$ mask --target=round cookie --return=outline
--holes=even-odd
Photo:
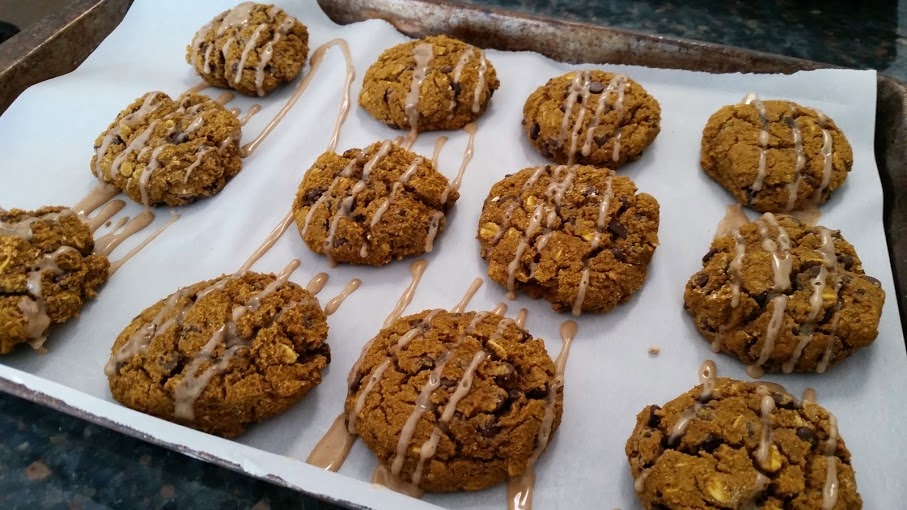
[[[192,93],[182,95],[175,101],[162,92],[150,92],[135,101],[118,115],[115,121],[97,139],[91,165],[91,172],[102,181],[113,185],[122,190],[134,200],[147,206],[168,205],[185,205],[217,193],[241,170],[239,142],[241,135],[240,124],[237,118],[218,103],[203,95]]]
[[[94,242],[91,231],[72,210],[61,207],[44,207],[35,211],[12,210],[7,212],[0,209],[0,354],[8,354],[19,344],[28,342],[36,349],[41,349],[51,325],[62,323],[78,315],[85,301],[96,296],[96,289],[108,279],[109,261],[104,255],[93,254]]]
[[[449,313],[443,310],[426,311],[400,319],[380,332],[364,352],[361,361],[350,374],[350,389],[345,408],[349,430],[357,433],[378,458],[379,464],[396,476],[427,491],[442,492],[484,489],[525,473],[547,414],[552,435],[559,425],[563,408],[563,388],[558,384],[556,394],[548,401],[549,391],[555,384],[555,366],[545,350],[544,342],[516,326],[513,321],[488,312]]]
[[[747,508],[771,510],[815,509],[856,510],[862,508],[848,449],[838,434],[835,417],[814,402],[800,402],[776,385],[751,383],[722,378],[718,378],[709,392],[708,386],[700,385],[662,406],[648,405],[637,417],[636,426],[625,447],[637,494],[645,510],[672,509]],[[837,496],[827,495],[829,482],[837,482]]]
[[[231,9],[222,13],[198,30],[186,51],[186,59],[206,82],[216,87],[231,88],[250,96],[264,96],[282,84],[293,80],[299,73],[306,61],[308,53],[308,31],[304,25],[277,6],[244,2]]]
[[[821,227],[807,227],[791,217],[766,214],[759,219],[716,238],[703,259],[703,268],[689,279],[684,294],[685,308],[692,316],[697,329],[712,344],[713,350],[730,354],[749,366],[751,375],[759,376],[759,372],[824,371],[872,343],[876,337],[885,295],[878,280],[865,275],[855,250],[838,232]]]
[[[853,164],[853,153],[845,136],[832,120],[821,113],[789,101],[773,100],[763,101],[748,95],[744,103],[724,106],[710,117],[703,131],[701,146],[701,165],[704,171],[728,191],[741,203],[761,212],[787,212],[825,203],[833,191],[843,184]]]
[[[375,143],[364,149],[349,149],[341,155],[331,152],[323,153],[306,173],[300,186],[293,207],[296,224],[305,243],[315,252],[326,255],[336,262],[379,266],[404,257],[432,251],[435,238],[446,226],[446,213],[459,197],[458,191],[451,188],[447,178],[434,168],[431,161],[400,147],[389,141]]]
[[[117,337],[105,370],[113,398],[130,408],[228,438],[239,435],[250,425],[283,413],[321,382],[322,373],[330,361],[330,348],[325,342],[329,326],[318,302],[308,291],[282,276],[248,272],[240,274],[226,275],[183,288],[142,311]]]
[[[534,298],[542,297],[551,302],[555,311],[572,310],[576,316],[581,312],[606,312],[619,303],[625,302],[642,286],[650,260],[658,243],[659,205],[653,197],[644,193],[639,194],[632,180],[592,166],[549,166],[525,169],[498,182],[491,189],[485,201],[479,223],[478,235],[482,256],[488,263],[488,276],[509,290],[512,298],[518,290]]]
[[[625,163],[639,158],[646,147],[652,143],[660,131],[660,105],[642,86],[625,75],[596,70],[574,71],[551,79],[528,97],[524,106],[523,128],[530,141],[544,157],[562,164],[576,163],[617,168]]]
[[[429,37],[401,44],[385,50],[366,72],[358,103],[377,120],[397,129],[411,129],[419,132],[458,129],[475,120],[485,111],[494,92],[500,84],[493,66],[485,57],[484,52],[476,47],[442,35]]]

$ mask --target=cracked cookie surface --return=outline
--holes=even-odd
[[[836,420],[825,409],[813,402],[799,402],[777,385],[753,383],[717,378],[709,395],[701,384],[663,406],[651,405],[638,414],[634,430],[626,444],[626,452],[639,499],[647,510],[664,509],[759,509],[770,510],[816,509],[853,510],[862,508],[848,449],[838,434]],[[826,495],[831,480],[837,485],[836,496]]]
[[[219,104],[204,95],[192,93],[185,94],[174,100],[162,92],[150,92],[135,101],[118,115],[105,132],[98,137],[95,143],[95,154],[90,162],[93,175],[123,191],[135,201],[149,206],[166,205],[185,205],[220,192],[227,182],[241,170],[239,141],[241,134],[239,120]]]
[[[839,363],[875,340],[885,296],[878,280],[864,274],[860,259],[852,246],[838,232],[821,227],[808,227],[789,216],[776,216],[769,214],[715,239],[703,260],[703,268],[689,279],[684,294],[685,308],[692,316],[697,329],[718,350],[767,372],[820,371]]]
[[[496,183],[485,200],[478,230],[482,256],[488,263],[488,276],[512,293],[518,290],[534,298],[543,297],[558,311],[571,310],[576,314],[583,312],[605,312],[629,299],[643,284],[649,263],[658,244],[659,204],[651,195],[638,193],[632,179],[590,166],[545,166],[524,169]]]
[[[537,89],[527,98],[523,111],[523,129],[529,140],[544,157],[563,164],[579,163],[616,169],[625,163],[639,158],[646,147],[652,143],[660,131],[660,105],[642,86],[625,75],[595,70],[578,70],[552,79]]]
[[[311,249],[338,262],[379,266],[404,257],[432,251],[437,236],[445,230],[447,213],[459,197],[459,193],[450,187],[448,179],[434,168],[430,159],[423,158],[388,141],[375,143],[364,149],[349,149],[341,155],[330,152],[322,154],[304,176],[293,205],[294,217],[301,236]]]
[[[199,30],[186,50],[186,60],[204,80],[213,86],[233,89],[250,96],[264,96],[282,84],[293,80],[299,73],[306,61],[308,53],[308,30],[303,24],[277,6],[244,2],[232,9],[221,13]]]
[[[371,116],[393,128],[412,129],[415,123],[417,131],[429,131],[458,129],[475,120],[485,111],[494,92],[500,84],[493,66],[480,49],[455,39],[441,35],[408,42],[386,49],[365,73],[359,103]]]
[[[28,342],[36,349],[41,348],[51,325],[60,324],[78,315],[86,301],[96,296],[97,288],[108,279],[109,262],[106,256],[94,253],[94,240],[89,229],[72,210],[61,207],[44,207],[35,211],[12,210],[0,212],[0,354],[8,354],[19,344]]]
[[[345,408],[349,424],[377,456],[380,464],[392,471],[395,461],[399,462],[399,477],[428,491],[441,492],[483,489],[524,473],[533,451],[547,408],[546,398],[551,385],[555,383],[555,366],[545,350],[544,342],[518,327],[513,321],[488,312],[451,313],[441,310],[426,311],[399,319],[379,333],[351,378],[350,391]],[[553,401],[552,435],[560,423],[563,405],[563,391],[561,387]]]
[[[114,399],[130,408],[207,432],[227,437],[238,436],[250,425],[283,413],[321,382],[322,372],[330,361],[330,349],[325,342],[328,330],[326,318],[317,300],[299,285],[288,281],[281,285],[274,275],[249,272],[238,275],[226,275],[181,289],[144,310],[119,334],[111,350],[111,357],[105,370]]]
[[[725,105],[710,117],[703,131],[701,146],[701,165],[704,171],[728,191],[741,203],[761,212],[788,212],[826,203],[833,191],[842,186],[853,164],[853,153],[850,145],[843,133],[830,118],[814,110],[789,101],[756,99],[747,104]]]

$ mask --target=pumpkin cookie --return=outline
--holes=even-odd
[[[7,212],[0,209],[0,354],[8,354],[19,344],[29,342],[35,350],[41,348],[51,325],[62,323],[78,315],[86,300],[95,297],[97,288],[107,280],[109,265],[107,257],[93,253],[94,241],[91,231],[72,210],[61,207],[45,207],[35,211],[12,210]]]
[[[848,449],[838,434],[836,418],[811,400],[800,402],[777,385],[749,383],[723,378],[710,380],[662,406],[649,405],[637,417],[636,427],[625,445],[637,494],[645,509],[707,509],[711,508],[780,510],[813,509],[857,510],[862,508]]]
[[[119,114],[107,130],[98,137],[95,143],[95,154],[91,161],[91,171],[98,178],[119,188],[134,200],[147,206],[168,205],[185,205],[217,193],[241,170],[239,143],[241,133],[239,120],[218,103],[203,95],[192,93],[181,96],[175,101],[162,92],[151,92],[136,100]]]
[[[853,163],[853,152],[845,136],[832,120],[820,112],[789,101],[775,100],[763,101],[750,94],[741,104],[725,106],[712,115],[704,128],[701,145],[701,165],[704,171],[727,190],[741,203],[761,212],[787,212],[825,203],[833,191],[842,186]]]
[[[544,297],[556,311],[571,310],[576,316],[581,312],[606,312],[619,303],[626,302],[643,284],[649,263],[658,243],[659,205],[651,195],[638,192],[632,180],[592,166],[544,166],[525,169],[498,182],[491,189],[485,201],[479,224],[478,236],[481,246],[481,256],[489,263],[488,275],[514,295],[517,289],[535,298]]]
[[[563,405],[563,388],[559,387],[554,398],[548,399],[549,390],[555,383],[555,366],[545,350],[544,342],[516,326],[514,321],[488,312],[449,313],[443,310],[432,310],[401,318],[377,335],[350,376],[350,390],[345,407],[349,430],[358,434],[390,473],[427,491],[440,492],[484,489],[526,472],[544,422],[550,423],[552,435],[560,423]]]
[[[117,337],[105,370],[113,397],[130,408],[207,432],[228,437],[238,436],[251,424],[265,420],[284,412],[321,382],[322,373],[330,361],[330,347],[325,343],[328,327],[318,301],[302,287],[287,280],[288,274],[275,275],[247,272],[240,274],[226,275],[181,289],[144,310]]]
[[[460,196],[446,178],[434,168],[431,162],[389,141],[375,143],[365,149],[351,149],[340,155],[330,152],[322,154],[305,174],[293,206],[297,226],[304,241],[314,252],[326,255],[336,262],[379,266],[404,257],[432,251],[436,236],[445,229],[445,215]]]
[[[524,106],[523,128],[530,141],[544,157],[563,164],[576,163],[617,168],[625,163],[639,158],[645,148],[653,142],[660,130],[660,105],[641,85],[624,75],[596,70],[574,71],[551,79],[528,97]]]
[[[378,59],[366,72],[358,103],[377,120],[397,129],[411,129],[417,132],[458,129],[475,120],[485,111],[494,92],[499,86],[496,71],[480,49],[455,39],[444,36],[434,36],[397,45],[383,52]]]
[[[713,350],[730,354],[749,366],[751,375],[758,376],[760,372],[824,371],[872,343],[876,337],[885,295],[878,280],[865,275],[855,249],[838,232],[822,227],[807,227],[791,217],[766,214],[759,219],[716,238],[703,259],[703,268],[689,279],[684,294],[685,308],[692,316],[697,329],[712,344]]]
[[[303,67],[308,55],[308,31],[304,25],[277,6],[243,2],[232,9],[221,13],[199,30],[186,50],[186,59],[206,82],[216,87],[231,88],[250,96],[264,96],[282,84],[293,80]]]

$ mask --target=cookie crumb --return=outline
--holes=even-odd
[[[31,481],[38,481],[43,480],[50,476],[52,472],[47,465],[40,461],[35,461],[26,468],[25,471],[26,478]]]
[[[662,349],[658,346],[650,346],[648,350],[649,355],[655,357],[656,357],[660,354],[661,350]]]

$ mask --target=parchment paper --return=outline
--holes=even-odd
[[[855,165],[846,183],[822,209],[821,224],[839,230],[857,248],[867,273],[880,279],[888,296],[877,342],[824,375],[768,376],[798,395],[807,385],[817,388],[820,402],[839,417],[840,431],[852,453],[859,488],[868,509],[900,507],[907,493],[903,480],[907,410],[899,394],[907,385],[904,346],[882,225],[882,189],[872,153],[876,81],[874,71],[816,70],[790,75],[719,75],[606,65],[630,75],[658,99],[662,108],[662,132],[641,159],[620,170],[661,202],[660,242],[644,287],[632,301],[603,316],[583,316],[567,369],[563,423],[537,467],[536,508],[639,508],[623,449],[638,412],[649,403],[661,404],[697,384],[696,370],[705,358],[715,358],[721,375],[746,378],[737,360],[712,353],[681,307],[684,282],[697,270],[730,196],[698,168],[700,133],[710,113],[754,90],[764,98],[785,98],[823,110],[843,129],[854,148]],[[182,286],[236,269],[286,212],[304,172],[326,146],[341,97],[344,59],[333,48],[308,92],[220,195],[180,210],[184,217],[116,274],[78,319],[53,331],[44,356],[22,349],[0,360],[0,375],[173,445],[191,447],[254,475],[360,505],[385,508],[441,506],[500,510],[506,506],[504,486],[473,494],[427,495],[422,503],[368,484],[375,457],[358,441],[338,476],[301,463],[343,407],[347,373],[365,341],[374,335],[409,280],[407,260],[379,269],[329,268],[325,259],[308,251],[293,227],[255,269],[277,272],[294,256],[304,261],[292,280],[304,285],[315,272],[329,271],[331,278],[321,302],[335,295],[350,278],[360,277],[364,284],[329,320],[333,358],[323,383],[287,414],[257,426],[234,443],[130,411],[112,401],[102,369],[114,338],[138,312]],[[137,0],[120,26],[75,72],[30,88],[0,119],[0,153],[3,157],[2,207],[32,208],[53,204],[71,205],[96,184],[89,170],[93,141],[123,107],[148,90],[161,90],[175,96],[200,81],[184,60],[184,50],[198,28],[234,1]],[[480,122],[474,155],[447,232],[439,238],[423,281],[408,312],[455,305],[473,278],[486,274],[474,235],[482,202],[492,184],[508,173],[545,163],[520,132],[522,103],[535,87],[573,67],[534,54],[487,51],[503,84]],[[309,26],[312,48],[338,36],[349,40],[356,65],[354,105],[340,139],[339,151],[403,134],[377,123],[355,105],[363,73],[383,49],[406,40],[388,24],[377,20],[343,27],[332,24],[313,2],[277,2]],[[545,340],[552,357],[559,351],[558,325],[569,316],[552,313],[547,302],[520,297],[510,309],[529,308],[528,329]],[[248,142],[281,107],[292,86],[263,99],[238,99],[230,106],[260,103],[265,107],[243,130]],[[452,178],[462,159],[467,135],[456,131],[441,154],[440,170]],[[469,308],[486,311],[505,299],[502,287],[486,281]],[[429,158],[437,134],[423,134],[414,149]],[[662,354],[652,359],[646,350],[660,345]],[[167,220],[167,210],[160,210],[156,226]],[[135,215],[141,207],[131,202],[126,211]],[[126,253],[134,239],[114,255]]]

